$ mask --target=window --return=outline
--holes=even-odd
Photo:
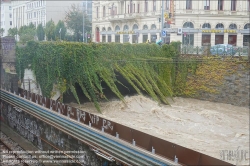
[[[166,2],[165,6],[165,10],[169,10],[170,2],[170,0],[166,0],[165,4]]]
[[[96,10],[97,18],[99,18],[99,10],[97,6]]]
[[[143,30],[147,30],[148,28],[147,24],[146,26],[145,24],[143,27]]]
[[[235,24],[230,24],[229,27],[229,29],[237,29],[237,25]]]
[[[210,10],[210,0],[204,0],[204,10]]]
[[[138,30],[138,26],[135,24],[134,24],[132,29],[134,30]]]
[[[128,31],[129,29],[128,25],[124,25],[123,31]]]
[[[218,10],[223,10],[224,1],[222,0],[218,0]]]
[[[144,12],[148,12],[148,0],[145,0],[145,7]]]
[[[183,28],[194,28],[194,26],[192,22],[185,22],[183,26]]]
[[[249,23],[245,25],[244,28],[245,29],[250,29],[250,23]]]
[[[156,11],[156,0],[153,0],[153,11]]]
[[[231,0],[231,11],[236,11],[236,0]]]
[[[9,10],[12,10],[12,8],[13,7],[9,6]]]
[[[114,15],[117,15],[117,6],[115,6],[113,12]]]
[[[115,35],[115,41],[116,43],[120,43],[120,35]]]
[[[135,4],[133,4],[133,13],[135,13],[135,8],[136,10]]]
[[[10,12],[9,17],[12,18],[12,14]]]
[[[156,25],[154,24],[152,24],[151,29],[156,29]]]
[[[105,10],[105,6],[103,6],[103,17],[107,16],[105,15],[106,11]]]
[[[120,27],[118,25],[115,27],[115,31],[120,31]]]
[[[36,12],[34,12],[34,18],[36,18]]]
[[[140,4],[138,4],[137,6],[138,10],[137,8],[138,14],[140,11]]]
[[[10,21],[10,25],[12,25],[12,21]]]
[[[108,35],[108,42],[111,42],[111,35]]]
[[[129,9],[130,9],[128,4],[128,8],[126,9],[128,9],[127,13],[129,13]]]
[[[208,28],[211,29],[211,25],[208,23],[204,23],[202,27],[204,30],[204,28]]]
[[[192,9],[192,0],[186,0],[186,9]]]
[[[215,28],[218,29],[223,29],[224,27],[225,26],[221,23],[218,23]]]

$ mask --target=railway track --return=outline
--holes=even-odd
[[[39,163],[37,159],[32,157],[32,155],[28,153],[21,147],[15,142],[10,138],[2,132],[0,130],[0,165],[3,166],[44,166],[43,164]]]

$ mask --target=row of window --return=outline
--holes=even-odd
[[[27,15],[27,19],[37,18],[41,18],[39,17],[43,16],[41,17],[45,16],[45,12],[43,9],[42,11],[32,12],[28,13]]]
[[[44,0],[40,0],[40,1],[29,3],[27,5],[27,9],[31,9],[45,5],[44,4]]]
[[[1,26],[4,26],[5,25],[5,21],[1,21]],[[9,22],[11,27],[12,24],[12,21]]]
[[[12,14],[10,12],[9,17],[10,18],[12,18]],[[1,18],[4,18],[4,14],[1,14]]]
[[[2,12],[4,10],[4,6],[2,4],[1,8]],[[9,6],[9,10],[12,10],[12,8],[13,7]]]
[[[186,22],[185,24],[184,22],[183,28],[194,28],[194,26],[192,22]],[[217,29],[223,29],[224,27],[225,26],[221,23],[219,23],[214,27]],[[237,29],[237,25],[233,23],[231,24],[230,24],[228,28],[231,29]],[[211,28],[211,25],[208,23],[204,23],[202,27],[203,28]],[[123,27],[123,31],[127,31],[129,30],[129,26],[128,25],[124,25]],[[250,23],[248,23],[244,25],[244,29],[250,29]],[[132,30],[136,30],[138,29],[138,25],[136,24],[134,24],[132,28]],[[115,27],[115,31],[120,31],[120,28],[117,24]],[[151,29],[156,29],[156,25],[154,24],[152,24],[151,27]],[[144,25],[143,28],[143,30],[148,30],[148,26],[146,25]],[[107,31],[112,31],[111,27],[108,27]],[[104,27],[103,26],[102,31],[106,31],[106,28]]]
[[[216,34],[215,36],[214,43],[215,45],[220,44],[225,44],[225,42],[231,45],[236,46],[237,44],[237,35],[228,35],[228,41],[224,41],[224,34]],[[182,37],[182,44],[185,45],[189,45],[193,46],[194,44],[194,34],[183,34]],[[210,45],[211,43],[211,34],[203,34],[202,36],[201,45],[203,46]],[[243,35],[243,46],[247,46],[247,42],[248,44],[250,41],[250,35]]]
[[[230,10],[232,11],[236,11],[237,5],[237,0],[218,0],[217,3],[217,10],[221,10],[220,11],[224,10],[225,2],[225,1],[229,1],[230,5]],[[193,3],[197,3],[196,1],[190,0],[186,0],[186,9],[190,10],[192,9],[192,5]],[[203,0],[204,11],[205,10],[210,10],[210,0]],[[247,8],[249,12],[250,9],[250,0],[247,0]]]
[[[123,13],[139,13],[140,11],[140,4],[138,3],[137,5],[131,0],[130,1],[126,3],[126,0],[124,3],[125,12]],[[227,0],[217,0],[217,10],[221,11],[224,10],[225,3],[223,3]],[[113,3],[112,6],[108,7],[110,16],[111,15],[115,15],[118,14],[116,5],[115,7]],[[230,9],[232,11],[236,11],[237,5],[237,0],[228,0],[231,6]],[[196,1],[192,0],[186,0],[186,9],[188,10],[192,10],[192,5],[196,3]],[[210,1],[212,0],[203,0],[203,4],[204,10],[210,10]],[[149,12],[149,9],[148,0],[144,0],[144,12]],[[165,3],[165,10],[169,10],[171,5],[170,0],[166,0]],[[103,6],[102,9],[102,16],[105,17],[106,17],[106,6]],[[156,11],[156,0],[153,0],[152,11]],[[247,0],[247,8],[249,12],[250,10],[250,0]],[[96,8],[97,18],[99,18],[99,7]]]

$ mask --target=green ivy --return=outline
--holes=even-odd
[[[37,81],[40,85],[43,95],[47,97],[51,97],[51,93],[54,85],[58,85],[60,92],[65,93],[66,89],[70,89],[79,104],[80,102],[75,88],[75,84],[78,83],[86,97],[95,104],[97,110],[100,111],[99,102],[100,98],[106,98],[101,85],[103,81],[108,85],[111,90],[115,94],[123,101],[123,97],[116,85],[116,83],[121,83],[117,80],[116,75],[117,72],[122,75],[139,94],[143,91],[147,92],[154,100],[168,104],[166,97],[171,97],[175,94],[173,86],[176,75],[176,68],[172,58],[177,57],[178,51],[176,48],[176,43],[172,43],[161,48],[154,44],[128,44],[108,43],[100,44],[92,43],[88,44],[75,42],[36,42],[32,41],[27,43],[27,46],[23,47],[17,47],[16,52],[17,58],[17,72],[21,80],[24,76],[24,69],[29,68],[34,72]],[[177,72],[181,79],[177,83],[185,84],[188,68],[188,64],[177,66],[181,70]],[[196,66],[191,68],[195,71]]]

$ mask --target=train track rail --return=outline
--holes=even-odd
[[[39,163],[37,159],[36,158],[32,158],[32,155],[31,155],[27,152],[15,142],[1,131],[0,132],[0,165],[3,166],[8,166],[12,165],[19,166],[44,166],[43,164]]]

